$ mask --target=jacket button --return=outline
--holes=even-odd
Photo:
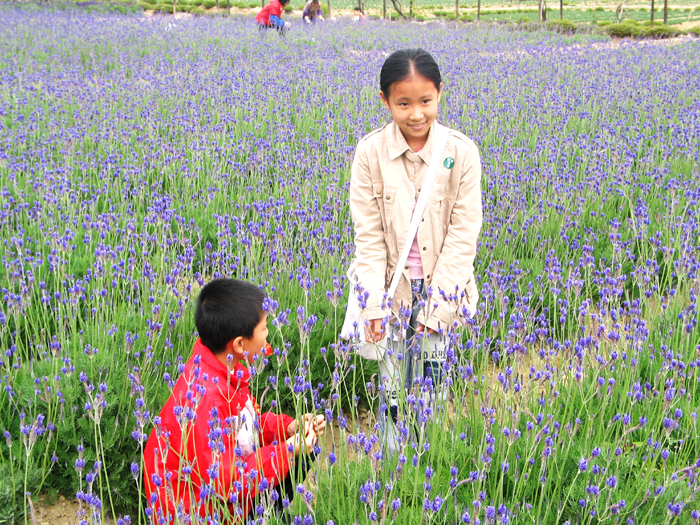
[[[427,247],[424,247],[422,248],[424,252],[425,251],[427,250]]]
[[[428,275],[427,274],[426,279],[430,279],[430,275]]]
[[[407,264],[405,267],[405,270],[408,270],[409,268],[409,267]]]
[[[387,202],[388,201],[392,198],[388,195],[386,197]]]

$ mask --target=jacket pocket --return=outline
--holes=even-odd
[[[431,204],[431,211],[433,216],[434,230],[441,232],[443,236],[446,234],[450,219],[451,209],[449,196],[444,187],[440,188],[435,188]]]
[[[384,185],[382,182],[376,181],[378,182],[373,182],[373,189],[374,197],[377,201],[381,216],[383,228],[386,233],[391,226],[393,221],[396,192],[396,187]]]

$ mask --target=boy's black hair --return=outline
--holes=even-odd
[[[266,294],[254,284],[234,279],[222,278],[209,282],[201,291],[196,303],[195,322],[198,332],[203,344],[214,354],[222,353],[229,342],[237,337],[252,338],[256,327],[260,322],[264,315],[262,304]]]
[[[380,88],[386,98],[389,96],[390,87],[395,83],[405,80],[415,74],[419,75],[427,79],[433,83],[438,91],[440,90],[441,76],[439,68],[437,64],[430,53],[420,48],[413,49],[404,49],[395,52],[387,58],[382,67],[380,75]]]
[[[354,11],[358,11],[362,12],[362,9],[358,6],[354,8]]]
[[[284,6],[290,2],[290,0],[280,0],[280,4],[283,6]]]

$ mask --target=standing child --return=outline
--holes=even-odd
[[[392,421],[387,421],[387,445],[390,450],[399,446],[393,426],[397,421],[397,392],[402,382],[408,390],[416,384],[433,388],[427,410],[435,412],[435,391],[442,379],[446,357],[447,345],[444,336],[463,312],[474,313],[478,297],[474,276],[474,263],[478,235],[482,224],[481,171],[479,152],[474,142],[458,131],[446,128],[436,121],[443,85],[438,65],[427,51],[420,49],[405,49],[393,53],[385,62],[380,73],[380,98],[391,114],[393,121],[363,137],[357,146],[350,183],[350,204],[355,232],[356,260],[355,268],[359,283],[368,295],[362,318],[367,321],[366,338],[367,342],[379,342],[383,336],[383,320],[388,317],[397,342],[379,364]],[[436,179],[405,266],[397,269],[399,256],[404,247],[412,215],[432,156],[441,154],[432,150],[438,133],[447,135],[447,142],[441,157]],[[384,295],[396,270],[402,273],[391,307],[384,303]],[[402,310],[409,319],[407,331],[394,327]],[[429,335],[420,356],[421,339],[426,330]],[[456,296],[456,300],[448,300],[448,296]]]
[[[264,293],[254,284],[231,279],[216,279],[203,288],[197,301],[195,319],[200,338],[194,345],[193,351],[158,418],[154,418],[154,426],[144,451],[145,490],[149,505],[147,512],[152,523],[186,523],[195,516],[218,517],[219,523],[237,522],[254,513],[253,506],[256,495],[270,506],[281,508],[284,500],[291,500],[295,484],[302,481],[314,455],[311,451],[325,430],[325,417],[306,414],[303,418],[305,428],[300,432],[298,421],[284,414],[262,413],[249,389],[250,374],[245,364],[251,364],[260,357],[267,345],[267,315],[262,308]]]
[[[284,30],[290,24],[284,22],[281,17],[284,10],[284,6],[288,4],[290,0],[271,0],[269,4],[263,8],[261,10],[256,16],[255,19],[260,29],[274,28],[280,31]]]

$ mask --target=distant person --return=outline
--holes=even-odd
[[[281,17],[285,7],[289,2],[289,0],[271,0],[269,4],[265,7],[256,15],[255,19],[261,29],[274,28],[281,31],[288,28],[290,24],[282,20]]]
[[[324,21],[322,13],[321,5],[319,0],[310,0],[305,4],[302,16],[304,21],[309,24],[318,20]]]
[[[359,6],[354,8],[354,13],[353,22],[356,23],[362,22],[366,20],[366,16],[363,12],[361,8]]]
[[[230,524],[248,522],[262,490],[267,490],[280,512],[284,501],[293,499],[296,484],[302,483],[314,457],[313,449],[327,426],[323,415],[306,414],[298,420],[284,414],[262,413],[249,388],[251,374],[248,367],[272,350],[267,343],[267,313],[263,310],[264,292],[252,283],[231,279],[215,279],[202,289],[196,304],[195,322],[199,336],[167,402],[154,422],[154,426],[144,450],[145,490],[153,523],[200,523],[195,516],[218,517],[218,523]]]

